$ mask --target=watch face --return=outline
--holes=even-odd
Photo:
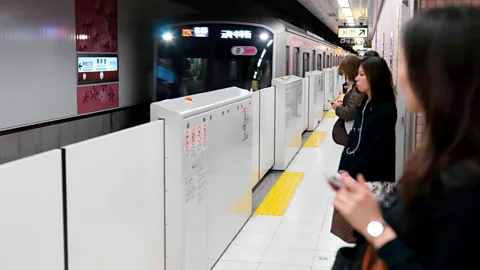
[[[374,238],[378,237],[383,233],[384,229],[384,228],[383,224],[377,221],[373,221],[372,223],[371,221],[367,227],[367,232],[370,236]]]

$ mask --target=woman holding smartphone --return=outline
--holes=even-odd
[[[343,100],[331,101],[332,107],[336,114],[339,118],[333,128],[332,137],[337,144],[345,146],[347,143],[349,133],[353,125],[353,121],[357,113],[357,108],[361,103],[366,94],[359,92],[355,86],[355,79],[358,73],[358,69],[360,64],[360,58],[354,55],[347,55],[341,63],[339,67],[339,74],[346,77],[349,88]]]
[[[369,169],[363,176],[356,174],[364,172],[354,169],[339,177],[342,184],[334,201],[334,206],[364,239],[357,242],[356,257],[341,269],[438,270],[465,269],[478,269],[478,244],[480,240],[478,225],[480,182],[480,110],[478,104],[480,100],[480,52],[477,48],[480,37],[480,9],[472,7],[450,7],[426,12],[407,24],[404,34],[404,48],[401,54],[403,64],[400,68],[399,76],[408,111],[423,113],[426,118],[427,135],[423,143],[413,154],[399,183],[398,191],[390,193],[379,203],[365,183],[373,179],[392,180],[392,174],[382,169],[374,160],[369,160],[381,172],[373,174]],[[384,117],[382,123],[392,125],[393,117]],[[375,141],[390,144],[390,140],[377,137]],[[392,105],[385,105],[383,110],[394,112]],[[346,254],[348,249],[340,249]]]

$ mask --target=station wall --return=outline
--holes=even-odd
[[[153,82],[153,31],[156,21],[191,13],[195,11],[176,4],[163,1],[133,0],[47,0],[40,2],[33,0],[19,1],[7,0],[0,2],[0,75],[0,163],[6,162],[112,132],[148,121],[148,112]],[[77,52],[90,53],[101,53],[118,55],[119,71],[118,82],[77,87]]]

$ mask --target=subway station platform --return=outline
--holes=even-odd
[[[314,132],[310,136],[294,159],[266,196],[242,230],[235,239],[217,264],[214,270],[310,270],[331,269],[336,252],[340,247],[349,245],[330,233],[333,208],[331,203],[334,193],[327,184],[325,176],[336,172],[343,147],[334,143],[331,135],[331,131],[336,120],[334,112],[329,111]],[[261,184],[254,193],[261,189]]]

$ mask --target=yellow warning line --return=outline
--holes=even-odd
[[[333,110],[328,111],[325,115],[324,118],[335,118],[336,116],[335,111]]]
[[[282,216],[289,204],[291,199],[304,176],[304,172],[284,172],[273,187],[255,212],[255,216],[256,215]]]
[[[303,146],[305,148],[318,148],[321,143],[326,135],[328,133],[324,132],[320,132],[314,131],[309,137]]]

